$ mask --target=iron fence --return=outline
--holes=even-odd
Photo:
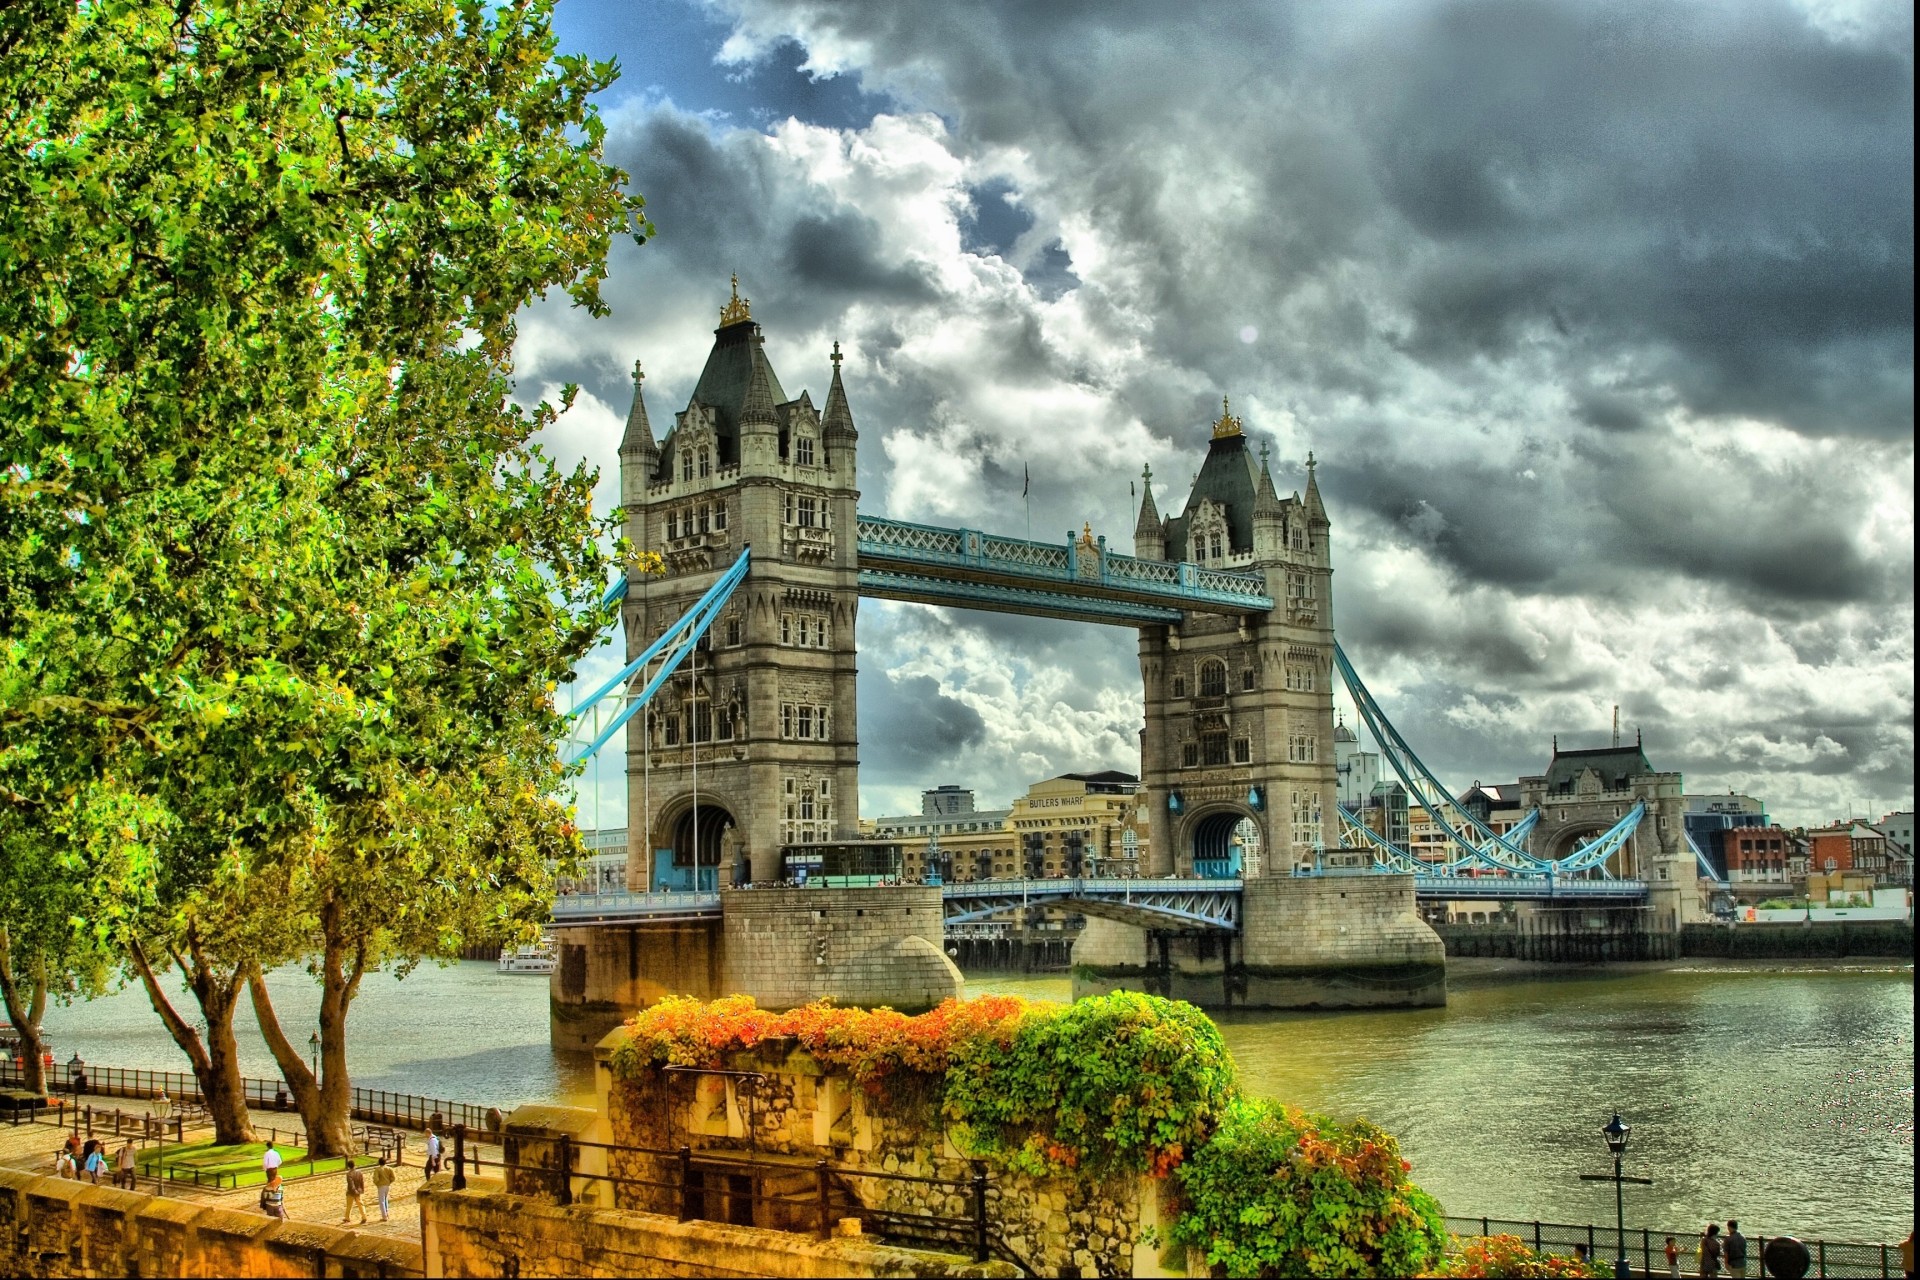
[[[948,1244],[970,1250],[975,1261],[985,1261],[992,1251],[987,1210],[988,1178],[983,1163],[975,1161],[968,1179],[948,1179],[849,1167],[821,1159],[810,1162],[781,1160],[762,1154],[679,1147],[661,1148],[588,1142],[562,1135],[552,1138],[522,1138],[518,1145],[523,1155],[528,1147],[540,1147],[553,1158],[551,1164],[510,1160],[506,1148],[498,1161],[487,1162],[507,1172],[517,1173],[564,1205],[573,1203],[575,1182],[603,1182],[614,1188],[643,1188],[662,1193],[682,1222],[697,1219],[812,1233],[828,1239],[839,1217],[857,1218],[884,1238],[903,1242]],[[860,1179],[922,1185],[963,1197],[969,1209],[964,1216],[871,1208],[851,1192],[847,1184]],[[670,1174],[663,1179],[579,1169],[577,1157],[591,1151],[663,1161]],[[476,1175],[484,1167],[477,1150],[469,1151],[466,1126],[454,1127],[453,1189],[464,1190],[470,1167]]]
[[[206,1104],[197,1077],[187,1073],[86,1064],[76,1070],[66,1063],[45,1068],[49,1095],[155,1098],[164,1094],[174,1103]],[[351,1090],[351,1118],[372,1123],[412,1128],[465,1126],[477,1130],[497,1130],[502,1112],[500,1108],[425,1096],[356,1087]],[[242,1089],[247,1107],[265,1111],[290,1109],[292,1093],[282,1081],[243,1076]],[[24,1084],[25,1068],[17,1063],[0,1066],[0,1084],[19,1086]]]
[[[1585,1248],[1590,1259],[1605,1264],[1617,1257],[1618,1237],[1614,1226],[1458,1217],[1446,1217],[1447,1230],[1457,1236],[1513,1235],[1538,1251],[1571,1255],[1577,1245]],[[1806,1274],[1811,1280],[1866,1280],[1877,1277],[1883,1280],[1902,1276],[1898,1244],[1831,1241],[1797,1237],[1806,1247],[1812,1262]],[[1679,1248],[1679,1275],[1695,1277],[1701,1232],[1629,1226],[1625,1238],[1627,1259],[1635,1275],[1668,1276],[1664,1244],[1671,1235]],[[1768,1276],[1763,1250],[1773,1235],[1748,1235],[1748,1276]]]

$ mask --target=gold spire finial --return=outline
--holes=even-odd
[[[1222,416],[1213,424],[1212,437],[1216,439],[1242,435],[1242,424],[1240,419],[1231,414],[1229,397],[1222,395]]]
[[[738,276],[736,272],[731,277],[732,295],[730,301],[721,310],[721,326],[751,321],[749,300],[741,298],[738,292]]]
[[[1081,544],[1083,548],[1092,549],[1095,545],[1095,541],[1091,531],[1090,521],[1083,523],[1083,532],[1081,540]]]

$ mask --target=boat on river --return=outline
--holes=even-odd
[[[551,942],[543,938],[540,943],[531,946],[509,947],[503,948],[498,961],[498,972],[505,974],[522,974],[545,975],[551,974],[557,965]]]

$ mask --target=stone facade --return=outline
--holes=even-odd
[[[1645,802],[1648,810],[1623,848],[1609,863],[1610,872],[1647,881],[1653,929],[1670,933],[1707,918],[1698,864],[1686,842],[1685,817],[1687,805],[1681,773],[1655,771],[1638,746],[1590,751],[1561,751],[1557,745],[1547,773],[1519,779],[1523,811],[1538,807],[1543,814],[1531,838],[1532,848],[1544,857],[1558,859],[1571,853],[1580,839],[1590,838],[1612,827],[1637,803]]]
[[[225,1277],[230,1276],[295,1277],[418,1274],[423,1266],[420,1247],[413,1242],[295,1221],[280,1221],[258,1214],[0,1168],[0,1275],[56,1278],[109,1276]]]
[[[894,1076],[871,1090],[826,1070],[789,1044],[769,1042],[731,1064],[737,1074],[653,1073],[643,1082],[614,1081],[605,1063],[624,1034],[616,1031],[598,1049],[601,1106],[612,1144],[671,1150],[685,1144],[708,1157],[751,1152],[757,1161],[790,1161],[790,1182],[762,1178],[760,1194],[794,1194],[793,1207],[730,1200],[748,1187],[728,1183],[715,1163],[701,1198],[704,1213],[803,1229],[815,1209],[801,1193],[815,1187],[817,1160],[831,1161],[834,1173],[834,1214],[885,1223],[887,1215],[931,1215],[962,1219],[969,1213],[967,1185],[979,1167],[948,1142],[936,1105],[937,1079]],[[986,1188],[988,1226],[998,1248],[1040,1275],[1165,1276],[1159,1248],[1148,1243],[1170,1210],[1163,1200],[1164,1185],[1143,1177],[1117,1177],[1100,1182],[995,1173]],[[617,1205],[656,1212],[676,1210],[676,1160],[614,1151],[611,1173],[667,1187],[621,1184]],[[859,1171],[945,1180],[943,1186],[861,1175]]]
[[[790,1008],[824,997],[849,1005],[887,1005],[913,1013],[963,995],[963,976],[942,951],[942,907],[939,887],[901,886],[832,889],[768,888],[722,892],[724,959],[722,991],[752,993],[763,1008]]]
[[[721,924],[711,920],[655,921],[640,926],[559,928],[554,931],[556,967],[549,981],[550,1039],[555,1048],[589,1052],[609,1028],[666,995],[685,994],[711,1000],[724,993]]]
[[[663,556],[667,575],[631,574],[623,616],[629,660],[675,623],[749,545],[752,567],[698,653],[688,660],[628,729],[629,886],[635,889],[711,887],[713,881],[779,882],[783,844],[848,839],[856,832],[858,776],[855,640],[858,606],[855,535],[857,438],[842,385],[837,344],[825,409],[817,411],[807,393],[788,400],[763,351],[763,334],[735,289],[695,393],[663,442],[654,441],[636,368],[635,395],[620,453],[622,495],[631,545]]]
[[[1238,419],[1224,410],[1182,514],[1160,519],[1148,480],[1135,533],[1136,555],[1261,576],[1275,607],[1257,619],[1191,612],[1181,624],[1143,627],[1138,649],[1146,701],[1141,770],[1152,826],[1146,875],[1195,874],[1194,862],[1219,857],[1235,825],[1249,819],[1259,828],[1260,865],[1246,868],[1247,876],[1289,875],[1297,864],[1314,864],[1316,845],[1331,851],[1323,860],[1340,861],[1332,689],[1334,680],[1329,524],[1309,459],[1306,494],[1280,499],[1263,453],[1257,473]]]

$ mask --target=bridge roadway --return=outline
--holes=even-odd
[[[1008,911],[1035,906],[1071,906],[1083,912],[1146,928],[1169,928],[1231,933],[1238,929],[1242,882],[1237,879],[1194,879],[1047,878],[1023,880],[992,880],[943,885],[944,923],[953,924],[976,922]],[[1562,879],[1554,877],[1422,876],[1415,879],[1416,897],[1431,900],[1529,901],[1566,904],[1624,905],[1644,903],[1648,895],[1645,881],[1627,879]],[[722,910],[718,891],[562,895],[556,900],[551,920],[552,926],[583,927],[651,921],[718,919]]]

